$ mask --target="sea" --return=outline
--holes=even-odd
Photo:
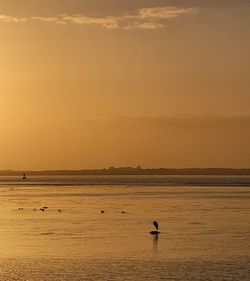
[[[45,176],[28,176],[24,181],[21,176],[0,176],[0,281],[7,281],[78,281],[82,280],[121,281],[167,280],[178,281],[250,281],[250,176]],[[159,235],[151,235],[150,231],[155,230],[153,220],[159,223]]]

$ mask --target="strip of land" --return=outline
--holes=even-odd
[[[185,168],[181,169],[169,168],[142,168],[139,166],[135,168],[133,167],[117,167],[119,168],[112,167],[101,169],[95,169],[73,170],[54,170],[32,171],[26,171],[4,170],[0,171],[0,176],[16,176],[22,174],[35,175],[39,176],[40,175],[220,175],[250,176],[250,168],[235,169],[233,168]]]

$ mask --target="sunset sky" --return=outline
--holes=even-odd
[[[244,0],[21,0],[0,0],[0,169],[66,169],[99,168],[112,166],[173,167],[250,167],[250,78],[249,74],[250,50],[250,0]]]

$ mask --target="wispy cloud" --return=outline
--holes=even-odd
[[[164,19],[175,18],[181,15],[186,14],[194,14],[198,12],[198,9],[194,8],[181,8],[174,6],[168,6],[166,7],[159,7],[147,8],[143,8],[138,10],[138,17],[142,19]]]
[[[218,114],[210,115],[204,115],[186,114],[184,115],[158,116],[122,116],[113,119],[117,121],[137,124],[142,124],[152,126],[168,127],[185,128],[201,128],[205,129],[210,128],[217,129],[215,128],[223,129],[221,128],[228,129],[245,129],[250,130],[250,115],[222,115]]]
[[[133,29],[131,28],[148,30],[151,29],[160,29],[166,27],[169,20],[177,18],[181,16],[187,15],[191,15],[199,12],[199,8],[185,8],[173,6],[167,6],[163,7],[142,8],[138,10],[133,14],[126,14],[119,16],[106,16],[100,17],[96,16],[89,16],[81,14],[62,14],[51,17],[41,17],[37,16],[27,17],[14,17],[6,15],[0,15],[0,22],[9,23],[13,23],[28,22],[35,21],[43,23],[50,23],[64,25],[74,24],[78,25],[89,26],[99,26],[103,28],[110,29]]]
[[[61,20],[57,17],[39,17],[36,16],[28,18],[33,21],[38,21],[48,23],[62,24],[66,24],[65,22]]]
[[[156,29],[160,29],[165,27],[165,25],[161,23],[155,22],[136,22],[131,25],[127,25],[123,28],[126,29],[130,29],[134,28],[141,29],[149,30]]]
[[[109,29],[119,28],[120,27],[118,23],[117,18],[113,17],[90,17],[78,15],[63,15],[65,16],[61,16],[61,20],[65,22],[66,24],[71,23],[81,25],[98,25],[103,27]]]
[[[74,122],[79,123],[86,122],[91,123],[96,122],[94,123],[120,124],[134,126],[144,126],[164,129],[175,128],[184,129],[190,128],[201,129],[225,129],[250,130],[250,114],[238,115],[230,115],[212,114],[208,115],[204,114],[199,115],[193,114],[185,114],[181,115],[161,115],[155,116],[135,115],[107,116],[69,116],[56,122]]]
[[[23,22],[27,21],[27,18],[23,17],[15,17],[2,14],[0,14],[0,22],[9,23],[16,23]]]

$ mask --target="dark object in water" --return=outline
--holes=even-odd
[[[151,231],[150,234],[153,235],[159,235],[161,233],[159,231],[155,230],[156,231]]]
[[[22,177],[23,180],[27,179],[25,172]]]
[[[61,209],[58,209],[58,212],[61,212]]]
[[[159,227],[159,223],[157,221],[153,221],[153,225],[155,226],[156,230],[151,231],[150,234],[152,235],[156,235],[156,236],[160,234],[159,230],[158,232]]]
[[[159,225],[157,221],[154,221],[153,224],[157,230],[159,229]]]
[[[123,211],[120,213],[124,214],[127,212]]]
[[[102,209],[101,212],[102,214],[105,213]]]
[[[40,211],[44,212],[46,210],[44,208],[40,208]]]
[[[48,207],[46,206],[44,206],[43,209],[48,209]]]

